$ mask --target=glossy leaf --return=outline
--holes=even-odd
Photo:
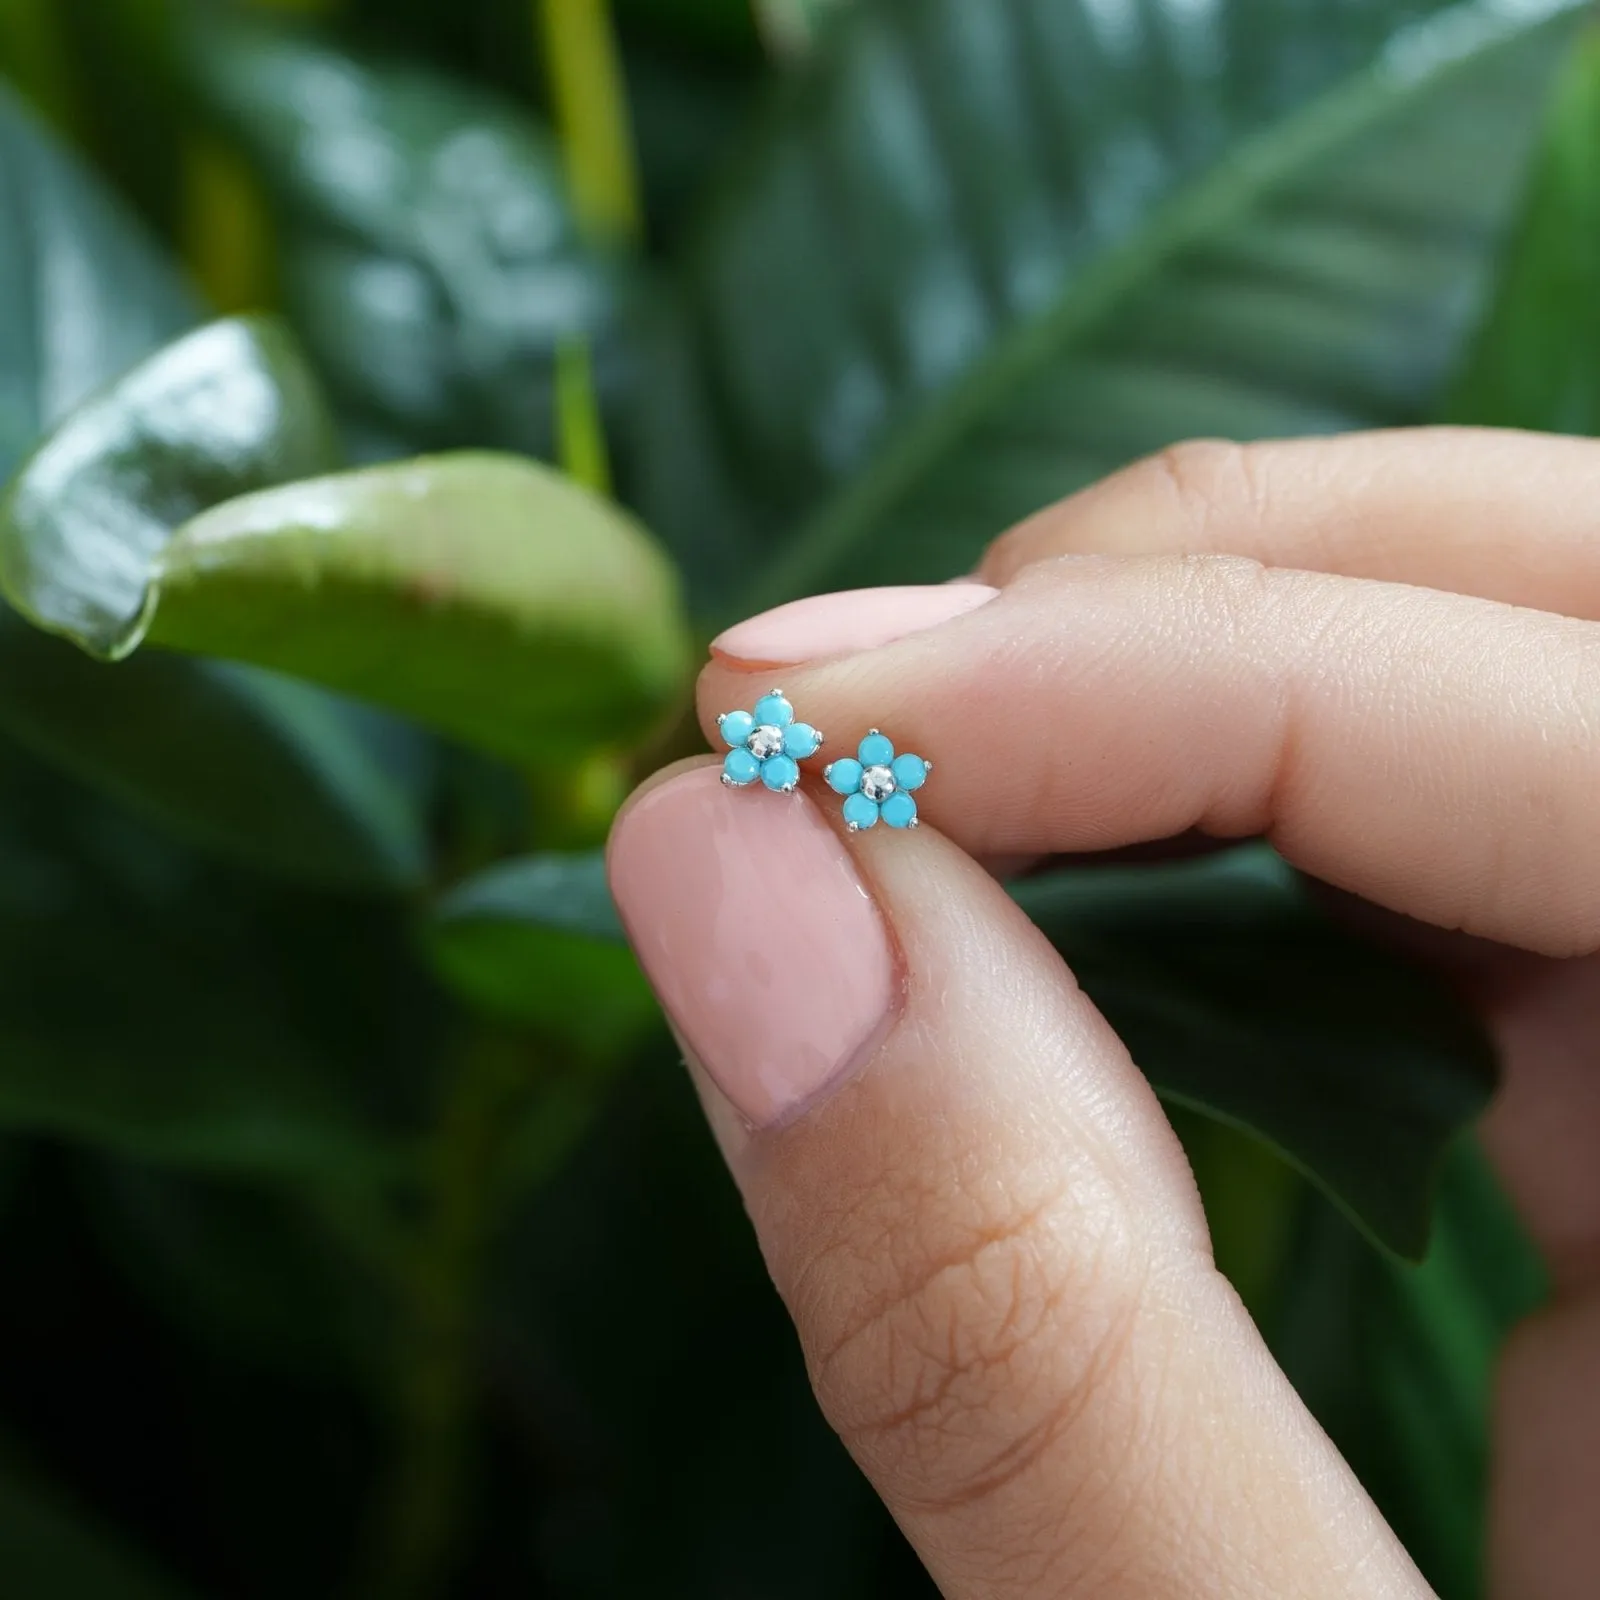
[[[1549,114],[1528,204],[1504,264],[1492,306],[1448,410],[1453,421],[1587,435],[1600,434],[1600,29],[1588,27],[1563,71]]]
[[[469,1003],[486,1014],[574,1040],[598,1055],[608,1055],[637,1035],[655,1015],[655,1001],[624,941],[606,883],[601,852],[537,856],[503,863],[463,883],[440,900],[425,935],[439,974]]]
[[[143,232],[43,134],[0,81],[0,481],[37,438],[104,383],[192,324],[198,314],[193,302]]]
[[[284,288],[296,327],[347,407],[413,447],[499,446],[542,455],[552,440],[554,357],[563,337],[582,337],[603,354],[624,293],[620,262],[583,245],[568,200],[559,152],[529,117],[490,94],[414,68],[370,65],[287,34],[219,27],[201,32],[191,65],[196,89],[265,185],[281,223]]]
[[[460,738],[521,761],[555,760],[599,747],[626,748],[640,741],[685,688],[690,660],[674,575],[660,550],[629,517],[552,472],[514,457],[464,453],[292,484],[220,505],[183,528],[158,561],[149,613],[151,642],[199,652],[232,655],[388,705]]]
[[[72,413],[20,468],[0,504],[0,584],[12,605],[41,628],[61,634],[101,658],[116,660],[138,645],[152,569],[175,529],[204,509],[252,490],[327,471],[338,461],[331,428],[314,381],[292,341],[272,322],[241,319],[213,323],[169,345]]]
[[[1492,249],[1514,203],[1549,72],[1568,29],[1566,0],[1514,7],[1364,0],[1332,8],[1250,0],[1108,8],[1080,0],[881,0],[848,8],[744,152],[687,259],[682,300],[659,330],[636,418],[640,501],[651,524],[691,563],[704,602],[743,608],[826,587],[939,579],[967,569],[987,541],[1020,516],[1155,447],[1197,432],[1245,437],[1422,420],[1435,406]]]
[[[1484,1107],[1495,1083],[1493,1055],[1483,1035],[1436,982],[1331,926],[1311,905],[1298,881],[1270,852],[1254,847],[1194,865],[1066,871],[1016,884],[1013,894],[1050,938],[1160,1093],[1260,1135],[1326,1189],[1369,1233],[1402,1257],[1420,1258],[1427,1242],[1431,1175],[1448,1141]]]
[[[286,872],[359,888],[410,881],[422,871],[426,752],[414,738],[296,685],[244,669],[178,660],[139,660],[112,674],[0,607],[0,728],[150,815],[212,845]],[[90,438],[68,415],[86,400],[105,437],[126,439],[143,425],[108,417],[107,383],[191,324],[196,314],[190,299],[141,231],[15,107],[0,84],[0,474],[9,475],[46,427],[60,424],[81,450]],[[41,504],[36,510],[58,556],[88,549],[89,559],[70,575],[76,592],[101,597],[105,577],[93,555],[105,522],[142,529],[159,506],[86,502],[74,475],[78,521],[69,537],[54,519],[67,509]],[[83,479],[112,497],[143,487],[137,461],[119,476],[94,458],[83,462]],[[184,485],[162,481],[167,504],[184,503]],[[227,477],[212,464],[201,469],[215,483]]]
[[[23,1468],[0,1459],[0,1567],[8,1600],[178,1600],[186,1592],[175,1582],[157,1573],[153,1565],[92,1517]]]

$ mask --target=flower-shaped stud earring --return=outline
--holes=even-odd
[[[892,742],[874,728],[859,746],[857,759],[841,759],[830,764],[824,771],[824,778],[835,792],[845,797],[842,811],[851,833],[873,827],[880,819],[893,829],[918,826],[917,805],[911,794],[924,784],[933,764],[912,753],[896,756]]]
[[[788,794],[796,788],[800,776],[798,762],[814,754],[823,744],[823,734],[809,724],[795,721],[794,709],[779,689],[757,700],[752,712],[736,711],[719,715],[718,726],[729,751],[724,762],[722,782],[733,787],[747,787],[759,780],[767,789]]]

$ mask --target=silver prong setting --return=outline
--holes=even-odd
[[[917,829],[920,825],[920,820],[917,816],[913,816],[907,824],[907,829]]]
[[[728,774],[725,772],[721,774],[721,783],[726,787],[733,788],[738,786]]]

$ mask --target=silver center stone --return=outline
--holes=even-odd
[[[880,803],[896,792],[897,787],[891,768],[879,765],[866,768],[861,779],[861,792],[872,801]]]
[[[760,725],[753,729],[746,742],[747,749],[758,759],[764,761],[780,753],[784,747],[784,734],[782,730],[772,725]]]

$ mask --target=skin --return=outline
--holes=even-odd
[[[971,613],[872,650],[783,668],[784,689],[820,727],[892,727],[904,746],[939,753],[915,835],[875,830],[850,843],[905,966],[904,1009],[843,1087],[775,1127],[751,1128],[693,1063],[711,1119],[805,1349],[820,1402],[951,1600],[1418,1597],[1428,1588],[1275,1366],[1212,1257],[1185,1158],[1140,1074],[1059,960],[978,862],[1131,846],[1190,833],[1269,837],[1288,859],[1357,900],[1359,913],[1457,973],[1504,1049],[1506,1083],[1482,1130],[1491,1159],[1552,1268],[1555,1297],[1506,1349],[1499,1378],[1490,1536],[1491,1592],[1502,1600],[1593,1600],[1600,1563],[1600,657],[1600,445],[1524,435],[1437,429],[1304,442],[1182,445],[1041,513],[997,540],[976,575],[1003,592]],[[714,659],[700,684],[701,719],[750,700],[755,664]]]

